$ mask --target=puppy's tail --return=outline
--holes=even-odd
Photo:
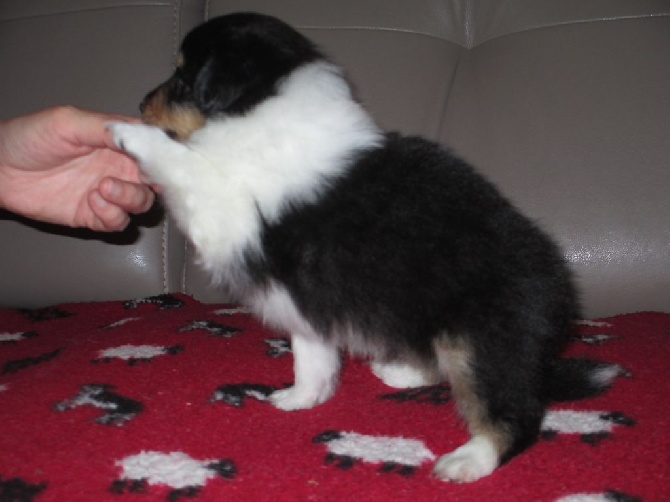
[[[548,383],[547,393],[550,401],[566,401],[580,399],[597,395],[608,389],[615,378],[626,373],[624,369],[617,365],[585,358],[568,358],[556,360],[551,368]]]

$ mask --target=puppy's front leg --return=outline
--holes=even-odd
[[[155,183],[162,185],[170,185],[170,178],[178,174],[185,160],[194,155],[186,146],[171,139],[160,128],[143,124],[119,122],[111,122],[106,125],[117,147],[125,151],[137,160],[143,172]]]
[[[276,391],[269,397],[272,404],[278,408],[287,411],[310,408],[327,400],[333,393],[337,384],[337,380],[340,367],[340,356],[338,348],[333,344],[316,337],[306,337],[298,335],[292,337],[292,348],[294,359],[294,375],[295,381],[292,387]]]

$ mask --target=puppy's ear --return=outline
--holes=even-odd
[[[236,82],[230,75],[225,75],[216,59],[211,57],[202,67],[197,76],[193,87],[194,97],[197,107],[207,116],[229,110],[233,105],[242,95],[244,91],[244,84],[240,82]]]

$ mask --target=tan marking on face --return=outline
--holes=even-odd
[[[175,64],[176,68],[181,68],[184,64],[184,57],[182,52],[180,50],[176,57]]]
[[[161,128],[173,138],[179,141],[186,141],[194,131],[202,127],[205,122],[205,118],[199,110],[192,106],[184,105],[173,105],[167,102],[164,88],[159,88],[144,104],[142,116],[145,123],[156,126]]]

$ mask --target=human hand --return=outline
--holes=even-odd
[[[98,231],[118,231],[126,227],[130,220],[129,213],[142,213],[150,208],[154,199],[154,194],[143,178],[134,160],[119,150],[114,144],[106,127],[107,122],[133,119],[86,111],[71,107],[56,107],[0,123],[0,207],[34,219],[76,227],[86,227]]]

